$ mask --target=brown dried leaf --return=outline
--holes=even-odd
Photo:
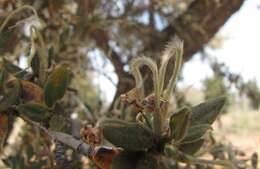
[[[7,132],[8,126],[8,119],[7,115],[1,114],[0,115],[0,140],[4,137],[6,130]]]
[[[82,128],[81,127],[80,133],[82,138],[87,144],[96,145],[100,145],[101,143],[101,132],[99,128],[94,128],[86,126]]]
[[[140,99],[141,95],[139,91],[135,88],[133,88],[133,89],[126,93],[121,95],[120,98],[121,102],[127,105],[133,105],[133,107],[136,107],[134,108],[141,111],[142,109],[140,102],[141,102]]]
[[[122,151],[122,150],[117,148],[103,147],[97,147],[94,151],[93,156],[92,154],[92,159],[95,164],[101,169],[111,169],[111,165],[113,158],[119,155]]]
[[[20,81],[22,87],[22,91],[21,98],[26,102],[35,101],[33,102],[40,103],[44,103],[43,98],[43,89],[39,86],[31,82],[23,80],[20,80]],[[12,80],[7,83],[8,88],[9,87],[13,87],[13,86],[15,82],[15,80]]]

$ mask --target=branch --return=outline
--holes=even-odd
[[[85,155],[89,157],[93,154],[94,148],[88,144],[85,143],[81,140],[77,139],[72,136],[61,132],[50,131],[49,130],[47,134],[51,136],[54,139],[68,146],[74,150],[76,150],[80,153]]]
[[[103,50],[107,57],[111,62],[113,65],[115,69],[115,73],[117,74],[119,81],[117,85],[117,90],[112,103],[109,109],[111,110],[112,109],[116,99],[117,98],[123,93],[124,93],[134,87],[134,80],[132,76],[127,72],[124,69],[124,65],[121,60],[120,56],[112,49],[110,47],[108,44],[109,40],[108,33],[103,30],[99,29],[97,30],[91,34],[92,38],[95,39],[96,43],[96,44],[99,48]]]
[[[204,44],[208,43],[211,39],[218,31],[224,24],[243,4],[244,0],[221,0],[217,1],[211,0],[194,0],[183,14],[178,17],[167,27],[161,32],[156,32],[153,34],[160,34],[157,36],[151,36],[150,43],[148,43],[143,52],[159,53],[165,48],[165,44],[170,41],[171,38],[177,35],[180,39],[184,41],[184,61],[188,61],[195,53],[199,51],[203,48]],[[168,81],[171,76],[172,70],[171,65],[174,65],[174,61],[175,60],[171,59],[168,64],[169,65],[166,71],[166,76],[165,80]],[[148,79],[145,87],[147,91],[152,89],[151,83],[151,79]]]
[[[110,47],[108,43],[109,41],[109,37],[106,31],[101,29],[97,29],[96,31],[91,34],[92,38],[95,39],[97,47],[101,49],[103,51],[114,66],[116,74],[119,76],[121,76],[125,72],[123,68],[124,65],[123,64],[119,55],[112,49]]]
[[[204,44],[208,43],[210,40],[221,27],[243,4],[244,0],[220,0],[216,1],[212,0],[194,0],[185,12],[175,19],[173,23],[172,23],[161,32],[154,32],[150,34],[150,39],[145,48],[144,52],[148,51],[152,53],[156,53],[163,50],[165,45],[170,39],[176,35],[184,41],[184,60],[189,60],[195,53],[203,48]],[[109,37],[106,31],[98,29],[91,35],[96,41],[97,46],[105,52],[113,65],[114,65],[116,74],[118,75],[119,81],[117,88],[116,94],[115,98],[131,89],[133,87],[133,83],[129,83],[129,78],[132,82],[133,80],[132,76],[128,73],[124,71],[122,62],[119,55],[109,47],[108,43]],[[170,74],[166,77],[166,81],[169,79],[171,72],[168,68],[166,74]],[[148,91],[151,87],[149,80],[146,87]],[[173,65],[173,61],[172,59],[168,65]]]
[[[36,128],[40,129],[42,131],[46,134],[54,141],[58,141],[66,145],[74,150],[78,151],[78,152],[87,156],[90,157],[93,155],[94,151],[94,147],[91,146],[91,145],[84,143],[81,139],[77,139],[71,135],[60,132],[51,131],[40,125],[40,124],[33,121],[25,117],[19,116],[20,117],[29,124]]]
[[[166,35],[161,39],[154,39],[154,43],[161,42],[160,49],[162,49],[163,45],[172,37],[177,34],[184,42],[184,52],[185,60],[189,60],[192,56],[195,53],[203,48],[204,44],[208,43],[211,39],[218,31],[224,24],[243,4],[244,0],[221,0],[217,1],[211,0],[213,1],[205,0],[194,0],[190,5],[186,12],[185,12],[174,20],[174,22],[163,30],[163,34]]]

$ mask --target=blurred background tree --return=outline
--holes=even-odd
[[[227,20],[234,13],[240,8],[244,1],[242,0],[234,0],[230,1],[226,0],[213,1],[203,0],[183,0],[159,1],[147,0],[143,1],[139,0],[115,1],[111,0],[107,1],[97,0],[69,0],[47,1],[34,0],[18,1],[9,1],[1,0],[1,20],[7,16],[9,12],[18,7],[25,4],[30,4],[36,9],[40,16],[44,20],[44,24],[40,24],[50,53],[57,63],[61,61],[70,64],[77,76],[86,74],[86,70],[90,69],[89,55],[99,53],[104,59],[108,59],[113,66],[118,79],[115,98],[133,87],[133,79],[129,72],[128,64],[132,58],[144,55],[151,57],[158,60],[159,53],[163,48],[166,42],[176,35],[184,40],[185,48],[184,54],[186,62],[207,43]],[[6,28],[5,35],[1,38],[4,42],[5,46],[1,46],[2,54],[9,58],[10,53],[14,54],[13,59],[19,60],[22,54],[15,54],[12,52],[23,49],[26,57],[26,50],[29,46],[28,35],[26,32],[26,26],[21,26],[17,25],[11,29]],[[8,24],[12,27],[19,20],[29,15],[24,12],[24,14],[19,15]],[[147,83],[147,89],[152,87]],[[95,65],[91,66],[95,69]]]
[[[71,86],[72,93],[74,92],[78,98],[71,97],[70,93],[66,98],[67,110],[68,114],[78,113],[81,118],[85,120],[85,123],[95,125],[98,118],[105,115],[107,110],[111,110],[115,108],[117,99],[121,94],[126,92],[134,87],[134,80],[129,71],[129,64],[131,59],[144,55],[152,58],[158,61],[161,52],[168,41],[175,36],[177,36],[184,41],[184,57],[186,63],[198,52],[203,52],[204,47],[207,45],[217,32],[234,13],[239,10],[245,0],[136,0],[44,0],[0,0],[0,24],[7,17],[10,12],[24,5],[30,5],[34,7],[42,20],[42,23],[34,19],[27,11],[17,14],[8,24],[0,35],[0,59],[6,58],[13,63],[23,68],[27,68],[31,60],[28,53],[31,46],[30,35],[30,26],[33,25],[40,29],[44,39],[48,53],[49,62],[56,64],[66,64],[72,70],[73,76]],[[244,92],[252,100],[252,106],[258,109],[260,94],[258,87],[254,81],[246,82],[239,76],[226,69],[221,69],[226,65],[222,65],[217,62],[210,63],[214,73],[213,77],[209,78],[204,81],[205,91],[205,99],[221,95],[229,95],[230,84],[233,84],[240,90]],[[116,92],[111,104],[105,101],[100,90],[94,83],[97,74],[105,76],[115,85]],[[117,84],[111,78],[108,72],[101,71],[96,64],[95,59],[98,60],[101,58],[102,66],[112,65],[117,80]],[[148,92],[152,90],[150,72],[144,67],[142,73],[147,77],[145,85]],[[185,100],[182,96],[182,104]],[[80,108],[75,110],[75,106]],[[168,72],[168,78],[171,72]],[[20,162],[24,160],[19,159]]]

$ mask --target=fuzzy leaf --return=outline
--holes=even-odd
[[[170,116],[170,120],[171,138],[172,138],[177,142],[178,142],[184,138],[187,132],[187,130],[189,126],[191,113],[190,109],[186,108],[184,108],[182,109],[176,113],[172,114],[171,118]]]
[[[212,99],[206,102],[200,104],[194,107],[192,107],[191,123],[191,127],[192,126],[199,124],[212,124],[215,120],[216,119],[225,103],[226,99],[225,97],[217,97],[219,98]]]
[[[32,102],[28,102],[30,103],[22,104],[21,104],[17,106],[17,110],[23,115],[32,120],[38,122],[40,122],[44,120],[48,117],[48,109],[43,105],[38,103]]]
[[[195,142],[201,138],[206,132],[207,130],[212,129],[211,126],[212,125],[206,124],[203,124],[199,125],[191,126],[188,130],[186,137],[181,141],[181,144],[185,144],[193,142]]]
[[[44,88],[44,97],[46,104],[50,107],[51,107],[55,104],[57,100],[61,99],[64,95],[69,83],[69,71],[63,66],[59,66],[52,72],[48,78]]]
[[[1,100],[0,105],[0,112],[3,112],[7,110],[12,106],[18,103],[21,92],[21,85],[19,81],[18,80],[14,80],[13,82],[13,86],[11,87],[6,88],[6,90],[4,94],[4,98]]]
[[[200,149],[204,142],[204,139],[201,139],[197,140],[197,141],[185,144],[181,144],[178,148],[180,151],[186,154],[192,155],[194,154]]]
[[[144,125],[137,123],[127,122],[119,120],[106,120],[101,123],[101,125],[102,131],[105,138],[110,142],[116,146],[124,148],[125,150],[134,151],[138,151],[145,150],[154,146],[155,145],[154,140],[154,136],[151,130],[144,126]]]

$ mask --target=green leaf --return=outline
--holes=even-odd
[[[144,157],[139,160],[135,169],[158,169],[158,168],[162,169],[162,167],[159,167],[159,165],[157,159],[152,156],[153,155],[145,154]]]
[[[5,89],[4,97],[3,98],[0,102],[0,112],[3,112],[7,110],[12,106],[18,103],[21,93],[21,85],[19,81],[18,80],[14,80],[13,82],[13,86],[11,86]]]
[[[171,118],[170,116],[170,120],[171,138],[172,138],[177,142],[181,141],[185,136],[187,132],[188,127],[189,127],[191,112],[191,110],[187,108],[184,108],[182,109],[176,113],[172,114]]]
[[[28,72],[22,69],[9,61],[5,59],[3,61],[4,68],[8,73],[12,74],[16,77],[20,79],[24,77]]]
[[[192,107],[191,123],[191,127],[192,126],[199,124],[211,124],[215,121],[226,101],[226,98],[224,97],[217,97],[219,98],[212,99],[206,102],[200,104],[194,107]]]
[[[138,153],[134,152],[130,152],[124,151],[121,153],[112,160],[111,169],[134,169],[136,168],[136,164],[138,159]]]
[[[106,120],[101,123],[101,127],[103,132],[104,137],[110,142],[116,146],[124,148],[125,150],[134,151],[139,151],[148,149],[154,146],[155,146],[154,140],[154,136],[151,130],[144,126],[144,125],[137,123],[127,122],[119,120]]]
[[[17,109],[21,115],[23,115],[32,120],[38,122],[40,122],[46,119],[48,116],[49,115],[48,110],[45,106],[39,103],[31,102],[29,102],[25,104],[21,104],[17,106]]]
[[[196,153],[202,146],[204,142],[204,139],[201,139],[197,140],[197,141],[185,144],[181,144],[178,148],[180,151],[186,154],[192,155]]]
[[[203,124],[199,125],[191,126],[188,130],[188,132],[186,136],[181,142],[181,144],[185,144],[198,141],[206,132],[207,130],[212,129],[211,125],[207,124]]]
[[[47,106],[51,107],[55,104],[57,100],[61,99],[64,95],[69,83],[69,71],[63,66],[59,66],[52,72],[48,78],[46,83],[44,87],[44,98],[47,105]]]

